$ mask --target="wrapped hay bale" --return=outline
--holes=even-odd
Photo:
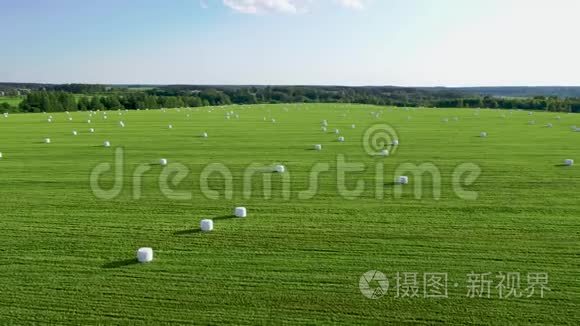
[[[273,172],[280,173],[284,173],[286,169],[284,165],[275,165],[273,171]]]
[[[247,216],[247,211],[245,207],[236,207],[234,210],[234,215],[239,218],[243,218]]]
[[[213,230],[213,220],[209,219],[202,219],[200,223],[200,227],[201,231],[205,232],[209,232]]]
[[[408,184],[409,182],[409,178],[406,176],[399,176],[398,178],[397,176],[396,183],[401,184]]]
[[[153,252],[152,248],[148,247],[142,247],[137,250],[137,255],[136,253],[137,259],[140,263],[147,263],[152,261],[153,259]]]

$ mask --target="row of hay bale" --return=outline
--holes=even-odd
[[[136,258],[138,262],[143,263],[148,263],[153,261],[154,257],[154,253],[153,248],[149,247],[142,247],[137,250],[136,254]],[[200,222],[200,231],[205,233],[213,231],[214,227],[214,221],[211,219],[202,219]],[[244,207],[235,207],[233,214],[234,217],[239,218],[243,218],[247,217],[247,209]]]

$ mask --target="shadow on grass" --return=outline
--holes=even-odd
[[[213,220],[225,220],[237,218],[233,215],[222,215],[224,216],[220,216],[211,218]]]
[[[177,236],[183,236],[196,234],[204,232],[199,228],[194,228],[196,229],[183,230],[174,232],[173,234]]]
[[[556,164],[553,166],[558,167],[571,167],[569,165],[561,163],[562,164]]]
[[[117,268],[133,265],[138,264],[138,263],[137,259],[133,258],[134,259],[128,259],[115,261],[107,263],[103,265],[102,264],[102,268],[108,269]]]
[[[172,235],[179,236],[186,236],[204,233],[200,228],[194,228],[192,229],[176,231]],[[214,222],[215,221],[233,219],[237,218],[233,215],[222,215],[224,216],[219,216],[211,218]]]
[[[384,187],[392,187],[396,185],[398,185],[398,183],[394,182],[385,182],[384,185]]]

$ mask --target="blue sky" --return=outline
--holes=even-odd
[[[580,1],[574,0],[251,0],[111,0],[89,1],[67,0],[0,0],[0,81],[69,83],[232,84],[299,84],[441,86],[512,85],[580,85],[580,46],[578,41]]]

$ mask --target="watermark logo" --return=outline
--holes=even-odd
[[[549,276],[547,272],[528,272],[525,278],[521,277],[522,273],[516,271],[506,272],[471,272],[466,274],[463,280],[450,281],[447,272],[398,272],[388,275],[376,270],[370,270],[362,275],[359,280],[359,288],[363,296],[369,299],[376,300],[386,296],[389,290],[389,276],[393,283],[391,296],[396,299],[412,298],[435,299],[449,299],[449,286],[455,289],[458,295],[468,298],[496,298],[501,300],[527,298],[544,298],[547,292],[552,290],[549,286]]]
[[[362,294],[366,297],[374,300],[378,299],[382,297],[387,293],[389,286],[389,282],[385,274],[379,271],[374,270],[370,270],[365,273],[360,277],[359,284],[359,288]]]
[[[483,171],[477,164],[469,162],[460,163],[446,172],[433,162],[402,162],[387,169],[388,156],[395,154],[399,146],[399,137],[395,129],[387,124],[374,124],[365,131],[362,141],[362,146],[366,154],[373,156],[381,155],[382,159],[366,159],[355,161],[348,160],[344,153],[336,153],[335,158],[325,161],[313,162],[309,170],[300,173],[292,172],[292,166],[278,170],[279,165],[270,165],[252,161],[247,166],[234,168],[219,162],[209,162],[195,175],[189,166],[180,162],[172,162],[163,164],[153,163],[142,163],[132,166],[133,170],[128,172],[124,148],[116,148],[112,162],[103,162],[95,166],[89,174],[89,187],[98,199],[111,200],[121,195],[129,187],[132,191],[132,199],[137,200],[141,199],[145,188],[144,179],[147,174],[150,183],[152,174],[158,177],[156,188],[164,197],[170,200],[183,201],[192,200],[196,190],[207,199],[216,200],[239,198],[248,199],[260,197],[264,199],[281,198],[287,201],[296,198],[302,200],[312,199],[320,194],[320,189],[333,187],[337,195],[348,200],[371,196],[379,200],[389,196],[394,199],[412,196],[416,199],[430,198],[436,201],[451,193],[463,200],[476,200],[478,195],[473,186]],[[153,168],[161,165],[161,170]]]
[[[366,129],[366,130],[363,136],[362,143],[364,151],[370,156],[376,156],[381,155],[381,151],[386,150],[388,151],[389,155],[394,155],[399,147],[399,138],[395,129],[391,126],[387,124],[376,124]]]

